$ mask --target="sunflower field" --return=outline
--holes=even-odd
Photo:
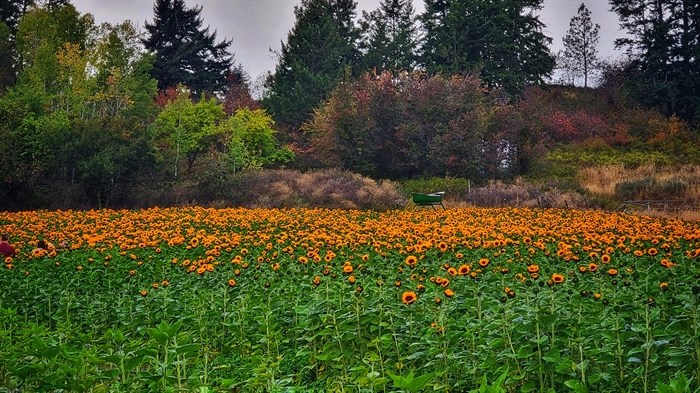
[[[524,209],[454,209],[443,211],[368,211],[304,209],[213,209],[193,207],[138,210],[0,212],[0,231],[8,233],[19,254],[5,258],[0,273],[0,392],[663,392],[700,392],[700,223],[591,211]],[[46,250],[34,248],[40,238],[52,243]]]

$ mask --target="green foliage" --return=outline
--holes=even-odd
[[[223,135],[227,145],[227,152],[229,161],[235,174],[238,169],[254,168],[258,169],[276,163],[288,163],[294,159],[293,153],[287,149],[278,149],[274,135],[273,120],[264,110],[243,108],[236,111],[234,115],[219,124],[217,132]]]
[[[184,0],[157,0],[154,5],[154,21],[145,25],[148,35],[143,41],[145,48],[152,52],[154,57],[153,77],[158,80],[158,85],[161,91],[182,83],[190,89],[195,97],[201,97],[205,92],[214,93],[223,91],[226,84],[226,76],[232,66],[233,58],[228,51],[231,41],[216,42],[216,33],[209,33],[208,28],[203,28],[201,16],[202,6],[187,8]]]
[[[435,373],[429,373],[417,376],[414,376],[414,370],[410,370],[407,376],[396,375],[392,373],[388,373],[389,377],[392,379],[394,387],[401,389],[407,392],[419,392],[423,391],[428,387],[430,382],[435,378]]]
[[[262,102],[279,125],[295,130],[304,122],[310,119],[316,106],[325,99],[338,82],[348,75],[357,74],[356,66],[360,54],[356,48],[360,33],[354,25],[356,3],[351,0],[303,0],[299,6],[295,6],[296,21],[287,38],[287,42],[282,44],[279,60],[274,73],[267,81],[268,93]]]
[[[177,97],[174,101],[167,104],[165,108],[161,111],[153,124],[152,129],[156,139],[161,140],[166,144],[168,151],[167,155],[174,155],[168,160],[173,162],[174,176],[178,177],[180,162],[181,157],[187,158],[187,171],[191,170],[197,157],[207,149],[211,142],[211,138],[217,133],[217,126],[220,120],[224,118],[223,106],[212,99],[203,99],[197,102],[193,102],[188,91],[181,88]]]
[[[394,72],[403,71],[413,71],[417,62],[418,43],[416,19],[412,2],[411,0],[382,0],[377,9],[369,13],[364,10],[361,25],[363,36],[358,48],[363,52],[362,59],[362,69],[379,73],[389,70]]]
[[[697,22],[698,18],[698,6],[682,0],[664,0],[652,2],[641,0],[610,0],[612,10],[620,16],[621,28],[627,31],[628,35],[615,41],[617,47],[624,47],[635,55],[625,69],[625,88],[635,101],[649,107],[657,108],[669,116],[675,114],[694,124],[700,123],[700,73],[697,61],[700,50],[700,41],[690,38],[700,36],[700,26]]]
[[[471,184],[469,179],[461,178],[452,178],[446,177],[444,178],[432,177],[430,178],[420,178],[400,181],[399,185],[405,195],[409,196],[411,192],[424,193],[429,193],[443,191],[445,192],[446,196],[455,195],[464,195],[468,194]]]
[[[515,0],[496,2],[461,0],[446,1],[442,0],[426,0],[425,11],[421,17],[425,30],[422,45],[423,57],[422,62],[428,71],[434,73],[453,74],[476,73],[491,87],[502,88],[511,93],[518,93],[527,85],[543,83],[545,77],[550,74],[556,62],[546,46],[551,42],[551,38],[545,36],[542,31],[543,26],[536,13],[544,3],[540,0],[521,1]]]

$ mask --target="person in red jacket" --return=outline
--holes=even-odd
[[[9,237],[7,234],[3,234],[1,235],[0,236],[0,254],[1,254],[5,257],[11,256],[15,256],[16,255],[16,251],[13,246],[9,244]]]

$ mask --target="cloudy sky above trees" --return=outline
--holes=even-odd
[[[261,75],[272,70],[277,62],[274,52],[280,49],[280,41],[285,40],[295,21],[293,10],[301,1],[293,0],[186,0],[188,6],[203,5],[204,26],[209,25],[212,30],[217,30],[217,39],[233,39],[230,49],[235,55],[235,62],[242,65],[253,81]],[[93,14],[97,24],[104,22],[118,23],[128,19],[138,26],[142,28],[145,21],[153,21],[153,1],[141,0],[71,0],[80,12]],[[585,0],[586,7],[591,11],[591,21],[600,25],[599,55],[601,59],[619,57],[623,52],[614,49],[613,41],[624,34],[620,32],[617,15],[609,11],[610,7],[607,0]],[[575,14],[582,0],[545,0],[540,20],[547,25],[544,30],[545,34],[554,39],[552,52],[562,49],[562,39],[568,29],[570,20]],[[380,0],[358,0],[358,17],[364,10],[370,11],[378,7]],[[414,6],[419,14],[423,10],[423,0],[414,0]]]

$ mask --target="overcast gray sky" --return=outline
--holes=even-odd
[[[211,30],[217,30],[219,40],[225,38],[233,40],[230,50],[235,54],[235,61],[246,69],[253,81],[261,74],[275,69],[276,59],[269,49],[279,50],[281,40],[285,40],[295,21],[293,9],[301,1],[295,0],[185,0],[190,7],[199,4],[203,6],[202,14],[205,26],[209,25]],[[610,7],[606,0],[545,0],[540,19],[546,26],[544,30],[545,34],[553,38],[552,52],[562,49],[562,38],[568,29],[570,20],[576,13],[582,1],[590,11],[592,21],[600,25],[599,55],[601,59],[617,57],[623,52],[614,49],[613,41],[621,35],[617,15],[609,11]],[[128,19],[138,26],[143,27],[145,21],[153,21],[153,0],[71,0],[80,13],[93,13],[97,25],[103,22],[118,23]],[[358,0],[358,17],[364,9],[370,11],[378,7],[380,0]],[[413,0],[414,6],[419,13],[424,10],[423,0]]]

